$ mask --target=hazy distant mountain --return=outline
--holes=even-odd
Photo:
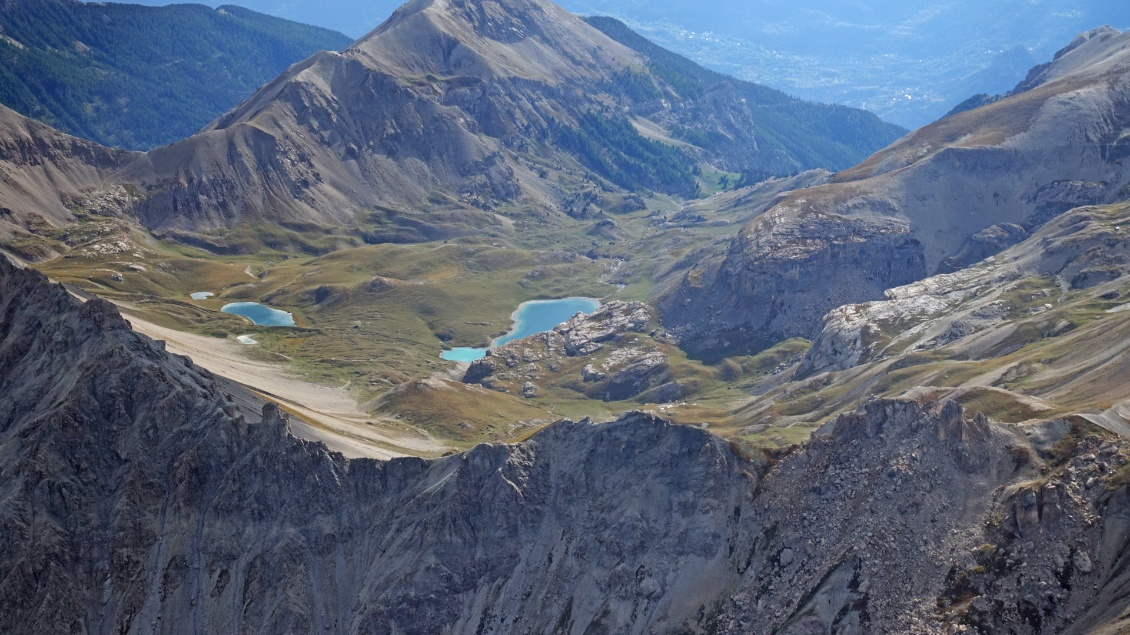
[[[989,3],[966,0],[897,2],[893,0],[783,2],[779,0],[711,0],[689,3],[672,0],[564,0],[561,4],[573,13],[616,16],[653,41],[715,69],[813,100],[864,107],[897,124],[915,128],[938,118],[959,102],[976,93],[1007,92],[1033,64],[1046,61],[1059,46],[1079,32],[1107,23],[1117,28],[1130,27],[1130,3],[1107,0],[1003,0]],[[238,4],[291,19],[330,27],[358,37],[388,16],[398,3],[394,0],[241,0]],[[166,0],[144,0],[146,4],[161,4]]]
[[[345,35],[230,6],[215,10],[198,5],[179,5],[159,9],[125,4],[87,4],[71,0],[11,0],[0,4],[0,103],[64,131],[109,146],[146,149],[184,138],[231,108],[290,65],[322,49],[341,50],[351,42]]]
[[[360,38],[389,17],[396,8],[404,3],[400,0],[240,0],[234,3],[223,0],[207,0],[200,3],[215,7],[224,4],[234,4],[264,13],[303,23],[317,25],[336,30],[355,38]],[[155,6],[162,6],[170,4],[172,0],[134,0],[139,4]]]
[[[619,16],[650,39],[714,68],[810,99],[864,107],[893,122],[916,128],[940,117],[952,107],[974,93],[1004,93],[1023,77],[1028,67],[1049,60],[1054,51],[1079,32],[1107,23],[1117,28],[1130,27],[1130,3],[1107,0],[1002,0],[998,1],[952,0],[945,2],[870,0],[851,2],[812,0],[797,3],[777,0],[712,0],[690,4],[668,0],[573,0],[565,5],[572,11]]]

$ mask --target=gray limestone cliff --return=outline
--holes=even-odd
[[[1071,44],[1023,90],[990,105],[954,115],[912,133],[854,168],[837,174],[831,183],[792,192],[764,214],[751,221],[733,242],[725,260],[700,263],[659,299],[663,320],[694,350],[708,357],[712,351],[754,352],[788,337],[812,337],[819,328],[821,316],[837,306],[880,299],[884,290],[939,273],[958,270],[1021,241],[1051,219],[1075,207],[1116,202],[1130,197],[1130,54],[1126,46],[1130,36],[1107,29]]]
[[[611,401],[638,397],[647,402],[676,400],[684,395],[678,382],[669,382],[668,356],[653,345],[642,343],[634,335],[644,333],[654,327],[654,319],[647,305],[641,302],[612,301],[588,315],[579,314],[549,331],[537,334],[490,349],[485,357],[472,363],[463,377],[463,382],[477,384],[503,392],[519,392],[518,385],[537,387],[532,383],[547,377],[562,379],[572,371],[572,383],[590,398]],[[667,396],[651,392],[666,387]],[[531,397],[528,389],[520,391]]]
[[[824,316],[822,326],[795,373],[798,378],[842,370],[901,353],[923,353],[951,345],[960,359],[982,359],[1008,352],[1001,344],[1009,334],[1029,329],[1037,331],[1031,338],[1058,336],[1079,326],[1077,317],[1052,319],[1041,328],[1019,323],[1025,318],[1034,319],[1049,312],[1066,292],[1118,299],[1130,274],[1130,235],[1122,229],[1130,220],[1130,203],[1107,206],[1080,207],[1056,218],[1027,239],[985,261],[953,273],[942,274],[885,291],[883,300],[837,307]],[[1016,297],[1020,288],[1034,278],[1049,279],[1048,291],[1034,289],[1028,296]],[[1111,335],[1111,344],[1117,347],[1118,336]]]

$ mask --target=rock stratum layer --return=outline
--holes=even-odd
[[[644,402],[673,401],[683,396],[683,386],[669,380],[666,355],[655,347],[642,344],[630,336],[645,332],[654,321],[645,303],[612,301],[589,315],[579,314],[551,330],[489,349],[485,357],[472,363],[462,379],[466,383],[480,384],[491,389],[531,397],[538,395],[537,382],[547,377],[562,380],[557,375],[573,374],[566,382],[590,398],[611,401],[642,397]]]
[[[743,228],[723,262],[703,263],[666,294],[661,303],[664,321],[679,331],[692,348],[704,350],[758,350],[789,337],[813,337],[824,313],[840,305],[882,298],[882,291],[940,273],[955,271],[1023,240],[1047,221],[1074,207],[1125,200],[1130,174],[1130,54],[1126,46],[1130,36],[1106,27],[1081,35],[1049,65],[1039,68],[1009,97],[977,109],[953,115],[913,133],[824,185],[795,191]]]
[[[1078,420],[1009,427],[966,415],[955,402],[874,401],[834,421],[803,446],[752,459],[708,432],[632,412],[608,424],[559,421],[519,445],[479,447],[444,459],[350,460],[288,434],[286,418],[269,405],[258,422],[244,419],[207,373],[133,332],[111,305],[98,299],[81,304],[42,277],[0,261],[0,390],[8,407],[0,412],[0,545],[0,630],[28,632],[635,633],[938,632],[958,623],[991,632],[1091,632],[1125,617],[1130,504],[1125,475],[1129,447]]]
[[[1086,368],[1077,364],[1049,363],[1050,369],[1073,374],[1077,387],[1106,373],[1099,364],[1122,352],[1123,337],[1116,325],[1122,293],[1130,276],[1130,234],[1122,230],[1130,220],[1130,204],[1081,207],[1063,214],[1017,245],[961,271],[933,276],[909,285],[888,289],[883,300],[840,306],[824,316],[822,328],[796,371],[798,377],[845,370],[884,358],[954,347],[953,357],[960,359],[984,359],[1003,356],[1033,341],[1065,335],[1085,323],[1078,309],[1066,319],[1052,310],[1065,301],[1090,298],[1093,302],[1109,301],[1115,307],[1101,312],[1107,332],[1100,338],[1105,351],[1087,350],[1097,368]]]

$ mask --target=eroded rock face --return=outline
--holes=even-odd
[[[1114,620],[1125,608],[1130,577],[1119,564],[1130,543],[1130,495],[1121,479],[1130,448],[1062,421],[1027,427],[1027,434],[965,414],[954,402],[870,401],[859,411],[841,416],[806,444],[762,458],[744,457],[715,435],[632,412],[609,424],[559,421],[520,445],[487,446],[442,459],[350,460],[288,435],[286,418],[272,405],[251,421],[244,419],[207,373],[133,332],[110,304],[96,300],[81,305],[36,273],[0,263],[0,451],[0,621],[0,632],[243,632],[374,633],[559,632],[672,633],[944,632],[948,624],[973,624],[988,632],[1085,632]]]
[[[535,388],[531,396],[537,394],[533,381],[565,372],[575,358],[585,358],[595,360],[585,364],[578,373],[584,392],[593,398],[611,401],[630,399],[667,381],[667,355],[644,346],[622,345],[625,336],[646,332],[653,321],[650,309],[643,302],[616,302],[607,303],[589,315],[579,314],[551,331],[531,336],[488,351],[487,356],[472,363],[462,379],[466,383],[475,383],[497,390],[525,395],[531,392],[525,384]],[[675,394],[669,390],[662,394],[669,396]],[[613,351],[605,348],[614,344]]]
[[[1059,292],[1036,289],[1018,297],[1017,291],[1035,275],[1055,280],[1054,287],[1076,291],[1093,289],[1096,296],[1106,292],[1118,298],[1120,281],[1130,276],[1130,233],[1122,228],[1130,223],[1130,204],[1122,203],[1117,205],[1078,208],[1055,219],[1025,240],[990,259],[957,272],[939,275],[886,291],[884,300],[838,307],[825,314],[821,328],[796,371],[796,377],[805,378],[819,373],[845,370],[890,354],[926,352],[965,341],[961,356],[974,359],[994,352],[993,331],[1004,332],[1018,317],[1042,314],[1053,307]],[[1075,328],[1076,324],[1065,320],[1045,325],[1040,335],[1057,336]]]
[[[721,263],[702,263],[660,300],[662,320],[695,351],[754,352],[788,337],[813,337],[820,325],[819,317],[838,306],[881,299],[885,289],[964,267],[1018,242],[1053,218],[1075,207],[1125,200],[1130,177],[1125,131],[1130,128],[1130,56],[1125,46],[1130,34],[1107,34],[1085,39],[1063,52],[1035,85],[1000,102],[949,117],[916,131],[852,169],[837,174],[832,183],[793,192],[744,228]],[[1078,139],[1089,139],[1088,151],[1078,146]]]
[[[1084,632],[1127,607],[1126,600],[1110,601],[1129,582],[1124,574],[1105,579],[1094,558],[1107,560],[1125,545],[1130,532],[1115,521],[1128,511],[1125,491],[1098,487],[1093,473],[1109,473],[1115,461],[1124,465],[1125,445],[1088,437],[1063,437],[1069,426],[1062,422],[1040,426],[1029,439],[1047,435],[1033,445],[1009,429],[963,413],[956,403],[918,405],[913,402],[876,400],[840,418],[764,475],[753,519],[742,520],[759,529],[736,546],[744,578],[714,622],[722,633],[898,632],[903,633],[939,633],[961,624],[974,624],[977,632]],[[1076,469],[1037,478],[1038,486],[1025,480],[1039,473],[1057,441],[1074,447]],[[1041,618],[1035,624],[1029,602]],[[1094,569],[1082,575],[1089,560]]]
[[[922,245],[908,234],[906,222],[877,215],[864,221],[831,214],[811,214],[797,219],[780,206],[759,218],[765,220],[744,228],[730,248],[728,257],[716,273],[708,273],[692,283],[690,278],[660,301],[663,318],[697,356],[708,358],[754,352],[791,337],[808,336],[818,327],[820,318],[829,308],[865,298],[879,298],[885,289],[921,279],[927,273]]]
[[[270,405],[259,422],[244,421],[206,373],[137,335],[106,301],[77,302],[32,271],[16,271],[0,262],[0,390],[7,406],[0,414],[0,531],[0,564],[8,574],[0,583],[0,631],[324,632],[549,632],[558,624],[600,624],[611,632],[644,632],[665,623],[681,623],[710,598],[698,580],[727,580],[726,550],[733,508],[745,505],[750,479],[726,443],[697,429],[676,427],[647,415],[632,414],[611,425],[561,422],[522,446],[485,447],[443,460],[351,461],[288,435],[286,420]],[[696,465],[669,470],[687,457]]]
[[[70,136],[18,114],[0,105],[0,170],[4,173],[0,186],[0,245],[26,260],[35,261],[56,255],[45,240],[55,229],[75,220],[74,210],[81,208],[101,217],[109,218],[129,214],[135,203],[129,192],[113,183],[112,176],[138,157],[139,153],[101,147],[97,144]],[[29,243],[41,243],[34,248]]]
[[[650,311],[646,305],[640,302],[613,302],[603,306],[589,315],[579,315],[553,330],[564,336],[564,352],[570,356],[587,356],[599,351],[605,343],[629,332],[644,332],[652,319]]]

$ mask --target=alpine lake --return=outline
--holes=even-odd
[[[552,300],[537,300],[522,303],[512,315],[514,326],[510,332],[496,339],[486,348],[460,347],[442,351],[441,359],[463,363],[471,363],[486,356],[489,349],[535,334],[551,330],[560,323],[567,321],[578,313],[590,314],[600,307],[599,300],[591,298],[572,297]]]

